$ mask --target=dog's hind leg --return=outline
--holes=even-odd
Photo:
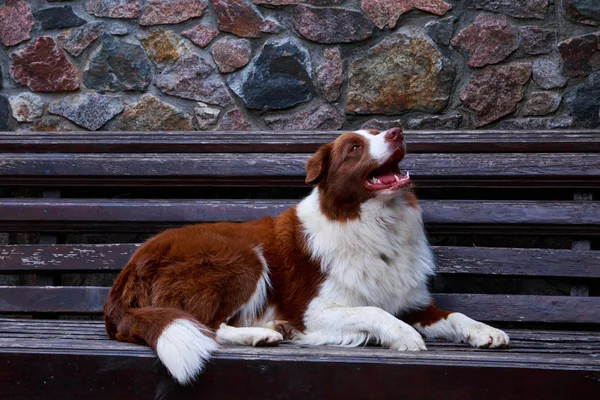
[[[276,346],[283,340],[283,336],[278,332],[272,329],[256,327],[233,327],[222,323],[216,333],[216,341],[221,344],[243,345],[256,346]]]

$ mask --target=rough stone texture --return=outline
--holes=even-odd
[[[279,115],[273,115],[267,116],[263,119],[269,128],[275,130],[337,130],[341,128],[345,121],[345,117],[344,112],[333,106],[328,104],[312,107],[306,110],[289,114]]]
[[[552,113],[557,110],[560,104],[562,97],[561,93],[551,92],[532,92],[523,107],[523,116],[543,116]]]
[[[242,70],[231,75],[227,80],[230,87],[244,102],[247,107],[255,109],[283,109],[311,100],[313,96],[314,88],[311,82],[311,75],[312,67],[308,51],[296,39],[288,38],[281,39],[272,39],[266,42],[258,55]]]
[[[428,35],[438,44],[443,45],[448,45],[451,39],[454,32],[454,25],[457,19],[455,16],[451,16],[445,18],[428,22],[425,26],[425,30]]]
[[[514,63],[510,64],[497,66],[488,66],[481,71],[474,74],[468,84],[460,93],[460,98],[467,107],[474,111],[472,122],[472,127],[480,127],[498,119],[515,111],[517,103],[523,98],[523,87],[531,75],[532,65],[528,63]]]
[[[519,29],[520,36],[521,40],[520,47],[526,54],[535,55],[546,54],[552,52],[556,44],[556,31],[553,30],[540,28],[536,26],[527,26]]]
[[[129,34],[129,30],[128,26],[122,23],[118,22],[115,22],[111,23],[105,28],[106,32],[112,35],[120,36],[124,36]]]
[[[182,38],[172,31],[160,29],[151,29],[153,30],[139,32],[136,36],[139,40],[146,53],[151,60],[158,64],[176,61],[182,54],[191,50],[191,48],[186,44]]]
[[[337,100],[341,94],[341,88],[343,80],[343,66],[340,49],[336,47],[337,48],[329,48],[324,50],[323,60],[316,70],[316,81],[320,90],[327,101],[332,102]]]
[[[236,109],[228,111],[224,114],[222,119],[217,128],[217,130],[222,131],[247,131],[252,130],[252,125],[246,121],[243,115],[240,110]]]
[[[504,14],[519,18],[528,18],[543,19],[545,16],[547,11],[549,0],[466,0],[467,7],[486,10]]]
[[[246,39],[238,39],[227,37],[225,37],[220,39],[212,45],[211,52],[214,60],[220,72],[225,73],[232,72],[248,64],[252,55],[251,43]]]
[[[251,1],[255,4],[264,5],[272,5],[276,6],[287,5],[294,5],[298,4],[303,0],[253,0]]]
[[[0,95],[0,131],[7,131],[9,130],[8,126],[9,110],[9,102],[6,98],[6,97]]]
[[[564,16],[571,21],[578,22],[583,24],[596,26],[600,25],[600,3],[596,0],[559,0]]]
[[[216,125],[221,110],[217,108],[211,107],[203,103],[198,103],[199,107],[194,107],[194,112],[199,129],[204,131],[209,130]]]
[[[33,124],[33,131],[53,132],[76,131],[80,130],[82,129],[66,120],[60,117],[54,116],[45,116],[40,119],[36,119]]]
[[[34,13],[35,19],[39,21],[42,29],[59,29],[79,26],[85,24],[87,21],[77,16],[70,5],[64,5],[66,6],[55,7],[51,7],[39,10]]]
[[[97,130],[116,115],[123,111],[124,107],[121,97],[106,96],[96,93],[74,95],[62,99],[62,100],[51,103],[48,110],[50,113],[60,115],[85,128],[91,130]]]
[[[206,1],[202,0],[146,0],[139,24],[143,26],[165,24],[177,24],[184,21],[201,16],[208,5]]]
[[[452,45],[456,47],[466,56],[468,65],[472,67],[481,67],[490,64],[498,63],[508,57],[518,46],[517,30],[508,24],[506,16],[491,14],[479,14],[473,23],[466,28],[460,31],[452,40]]]
[[[594,71],[600,70],[600,32],[593,33],[568,39],[559,43],[558,47],[563,63],[563,73],[568,77],[584,76],[589,74]]]
[[[283,28],[279,22],[273,17],[268,17],[264,19],[262,24],[260,28],[261,32],[266,33],[277,33],[282,32]]]
[[[217,73],[215,68],[204,59],[195,54],[185,54],[171,66],[165,69],[161,75],[157,77],[155,85],[164,93],[180,97],[222,106],[231,105],[233,101],[226,87]]]
[[[500,122],[496,128],[503,130],[531,130],[554,129],[563,129],[572,127],[574,122],[572,117],[568,116],[558,116],[556,117],[526,118],[509,119]]]
[[[117,118],[115,122],[109,124],[110,130],[129,131],[188,131],[194,129],[192,116],[176,108],[170,104],[162,101],[150,94],[144,94],[137,103],[127,106],[122,114]]]
[[[23,0],[7,0],[4,6],[0,8],[0,40],[4,46],[13,46],[19,43],[30,39],[30,32],[34,25],[34,19],[28,2]]]
[[[578,127],[597,128],[600,126],[600,72],[595,72],[587,77],[587,78],[576,86],[566,91],[564,95],[565,101],[573,117],[574,117]]]
[[[30,44],[14,52],[11,56],[11,75],[16,82],[29,87],[32,91],[41,92],[74,91],[78,89],[80,85],[78,70],[68,61],[64,53],[52,38],[43,35]]]
[[[219,33],[219,31],[213,28],[200,24],[193,28],[182,32],[182,36],[189,38],[193,42],[197,45],[203,48],[209,44]]]
[[[451,61],[443,56],[435,44],[419,30],[388,37],[352,61],[349,68],[349,85],[346,112],[357,114],[398,114],[410,111],[441,112],[446,106],[450,95],[455,69]]]
[[[398,20],[401,15],[411,10],[416,9],[422,10],[437,15],[442,15],[453,7],[451,5],[442,0],[361,0],[361,8],[379,29],[383,29],[387,25],[391,28],[395,27]]]
[[[141,15],[140,0],[88,0],[86,3],[86,11],[89,13],[98,17],[119,18],[129,19],[130,18],[137,18]]]
[[[359,11],[349,9],[332,7],[320,8],[300,4],[295,9],[292,20],[294,28],[301,36],[312,41],[320,43],[346,43],[362,41],[372,36],[374,26],[364,14]]]
[[[80,27],[68,30],[62,33],[57,36],[57,41],[60,46],[72,55],[76,57],[80,55],[87,47],[101,35],[104,29],[104,24],[100,22],[91,22]]]
[[[424,130],[454,130],[459,128],[463,120],[463,115],[457,113],[446,115],[429,115],[411,118],[408,118],[403,126],[407,129]]]
[[[250,38],[259,37],[261,32],[261,27],[263,23],[263,17],[259,10],[249,0],[210,0],[213,4],[218,20],[219,30],[232,33],[237,36]]]
[[[145,90],[152,81],[153,74],[152,63],[147,56],[141,46],[132,44],[115,38],[107,34],[102,34],[102,44],[91,55],[84,72],[84,83],[89,88],[113,91]]]
[[[13,117],[20,122],[30,122],[37,118],[41,117],[43,115],[44,107],[44,102],[40,96],[30,93],[25,92],[11,97],[9,99]]]
[[[404,122],[402,119],[388,120],[371,119],[364,123],[361,127],[361,129],[375,129],[379,131],[384,131],[396,127],[404,127]]]
[[[567,83],[567,78],[562,75],[561,68],[557,62],[547,59],[536,59],[533,63],[532,68],[533,76],[533,80],[536,84],[545,89],[550,89],[564,87]]]

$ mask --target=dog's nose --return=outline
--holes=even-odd
[[[404,138],[402,133],[402,129],[398,127],[387,130],[384,137],[386,141],[391,142],[400,142],[404,141]]]

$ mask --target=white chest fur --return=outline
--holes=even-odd
[[[361,205],[360,219],[346,222],[331,221],[320,212],[318,192],[316,188],[310,196],[303,200],[297,207],[298,216],[304,226],[309,250],[314,258],[319,261],[326,278],[317,295],[309,305],[308,314],[321,312],[325,308],[333,306],[345,306],[349,307],[372,306],[381,308],[393,314],[397,314],[402,311],[424,306],[430,302],[430,297],[427,287],[428,279],[434,272],[433,257],[425,236],[420,212],[406,205],[400,197],[385,204],[375,198]]]

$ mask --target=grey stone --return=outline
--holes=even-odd
[[[567,90],[564,94],[565,101],[572,115],[575,119],[578,127],[593,128],[598,128],[600,125],[600,118],[599,114],[600,106],[600,72],[595,72],[590,75],[583,81],[574,87]]]
[[[89,130],[97,130],[116,115],[122,112],[124,107],[121,97],[106,96],[96,93],[89,93],[87,94],[80,94],[67,97],[55,102],[51,103],[48,110],[50,113],[60,115]]]
[[[567,82],[567,78],[562,75],[561,68],[557,62],[547,59],[537,59],[532,63],[533,81],[541,87],[545,89],[550,89],[564,87]]]
[[[336,101],[341,96],[341,87],[343,79],[343,67],[340,48],[334,48],[325,49],[322,62],[316,69],[317,81],[318,85],[326,100],[330,102]]]
[[[242,113],[239,109],[234,109],[226,112],[223,117],[216,130],[223,131],[247,131],[252,130],[252,125],[248,122],[247,122]]]
[[[110,23],[106,28],[106,32],[112,35],[119,36],[124,36],[129,34],[129,27],[126,25],[122,23]]]
[[[557,36],[556,31],[553,30],[540,28],[536,26],[527,26],[519,28],[520,38],[520,47],[526,54],[535,55],[546,54],[552,52],[555,47]]]
[[[199,129],[203,131],[208,130],[216,125],[221,110],[217,108],[211,107],[207,105],[202,103],[198,103],[200,107],[195,107],[194,110],[195,115],[198,125]]]
[[[361,127],[361,129],[374,129],[380,131],[384,131],[396,127],[403,127],[405,122],[401,119],[388,120],[372,119],[364,123]]]
[[[86,11],[89,13],[98,17],[119,18],[129,19],[130,18],[137,18],[141,16],[140,0],[86,0]]]
[[[546,16],[549,0],[466,0],[467,8],[482,9],[519,18],[529,18],[542,19]]]
[[[51,7],[39,10],[33,13],[34,17],[41,23],[41,29],[47,30],[48,29],[58,29],[79,26],[85,24],[87,21],[77,16],[73,11],[72,6],[68,5],[57,7]]]
[[[143,94],[137,103],[128,105],[123,113],[117,117],[115,121],[108,124],[109,130],[130,131],[189,131],[194,129],[193,124],[193,117],[168,103],[164,102],[150,94]]]
[[[337,130],[341,128],[345,122],[345,114],[337,108],[329,104],[323,104],[305,110],[288,114],[271,115],[264,117],[264,121],[269,128],[275,130],[282,130],[286,131],[297,130]]]
[[[61,117],[55,116],[45,116],[41,118],[34,120],[32,131],[51,132],[79,131],[81,129],[67,120]]]
[[[314,87],[311,81],[312,66],[308,51],[294,38],[287,37],[282,39],[271,39],[266,42],[258,55],[254,57],[250,64],[240,71],[233,73],[227,80],[230,87],[244,102],[248,108],[261,109],[281,109],[291,107],[297,104],[309,101],[313,98]]]
[[[409,118],[406,121],[404,125],[407,129],[426,130],[455,130],[459,128],[463,120],[463,116],[459,113],[455,113],[447,115],[428,115]]]
[[[151,82],[153,77],[153,70],[152,63],[141,46],[125,42],[105,33],[102,36],[102,41],[101,46],[96,49],[90,57],[84,72],[84,83],[89,88],[113,91],[128,91],[133,90],[142,91],[146,89]]]
[[[510,119],[501,121],[496,128],[502,130],[534,130],[563,129],[572,127],[574,122],[572,117],[568,116],[560,116],[556,117],[525,118]]]
[[[425,30],[428,35],[438,44],[448,46],[451,39],[454,32],[454,25],[457,19],[455,16],[451,16],[445,18],[428,22],[425,26]]]
[[[560,104],[562,97],[561,93],[551,92],[532,92],[526,102],[523,109],[523,116],[543,116],[552,113],[557,110]]]
[[[9,102],[6,97],[0,95],[0,131],[8,131],[9,106]]]
[[[71,54],[76,57],[80,55],[86,48],[102,34],[104,28],[104,24],[100,22],[92,22],[79,27],[63,32],[57,36],[57,41],[60,46]]]
[[[41,117],[43,115],[44,107],[44,102],[40,96],[30,93],[25,92],[10,97],[9,100],[12,111],[12,114],[15,119],[20,122],[30,122],[37,118]]]
[[[301,4],[295,8],[292,19],[293,27],[301,36],[312,41],[320,43],[347,43],[361,41],[367,39],[372,36],[374,25],[362,12],[344,8],[332,7],[318,8]]]
[[[384,114],[393,115],[411,111],[440,112],[446,107],[450,95],[455,74],[455,67],[451,60],[443,56],[436,44],[420,30],[414,30],[387,37],[351,62],[349,72],[348,98],[345,112],[357,114]]]
[[[155,83],[158,88],[164,93],[180,97],[204,102],[221,106],[227,106],[233,104],[231,96],[216,70],[209,62],[195,54],[189,53],[183,55],[171,66],[165,69],[157,78]]]

